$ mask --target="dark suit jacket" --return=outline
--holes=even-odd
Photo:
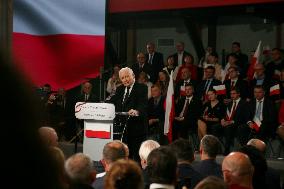
[[[153,78],[150,80],[154,83],[156,82],[158,77],[158,73],[164,68],[164,65],[163,54],[159,52],[155,52],[153,57],[152,60],[152,65],[151,63],[153,70]],[[149,54],[147,53],[145,54],[146,58],[146,62],[148,62],[149,56]]]
[[[215,159],[206,159],[208,160],[203,160],[195,164],[193,164],[194,169],[196,170],[204,176],[206,177],[209,176],[215,176],[221,178],[223,178],[221,165],[217,163]]]
[[[184,118],[184,121],[185,125],[186,125],[192,129],[193,129],[196,127],[198,118],[200,117],[202,110],[202,103],[199,99],[194,96],[193,97],[189,105],[188,110]],[[183,108],[185,101],[186,97],[181,97],[180,101],[179,99],[176,106],[176,116],[179,116]]]
[[[87,101],[86,102],[99,102],[99,99],[95,94],[91,93]],[[85,98],[85,94],[81,94],[77,97],[76,102],[85,102]]]
[[[92,184],[92,187],[96,189],[104,189],[104,180],[106,176],[104,174],[104,176],[97,178],[96,179]]]
[[[147,108],[148,100],[147,93],[148,95],[148,90],[146,85],[135,82],[133,86],[132,90],[123,108],[122,103],[125,90],[125,88],[123,85],[117,88],[115,95],[111,98],[109,102],[114,104],[115,106],[115,111],[118,112],[124,111],[127,112],[131,109],[138,110],[139,112],[139,116],[135,117],[130,117],[127,123],[128,127],[127,126],[128,134],[128,135],[135,136],[143,136],[147,134],[147,127],[148,123],[147,116]]]
[[[133,64],[131,68],[133,71],[133,72],[135,75],[136,80],[138,80],[139,74],[142,72],[144,72],[150,76],[150,78],[149,78],[152,83],[154,82],[153,71],[152,65],[151,65],[147,63],[145,63],[142,69],[140,69],[139,64],[140,63],[136,63],[134,64]]]
[[[175,99],[179,98],[180,96],[180,90],[181,86],[185,85],[184,84],[184,80],[181,80],[176,84],[174,93]],[[197,82],[196,81],[191,79],[189,84],[193,85],[194,89],[196,89]]]
[[[172,55],[174,58],[174,65],[177,66],[178,66],[178,53],[176,53]],[[184,51],[182,59],[182,63],[184,63],[184,59],[185,55],[192,55],[188,52],[186,51]]]
[[[275,108],[275,104],[269,99],[265,97],[263,102],[262,117],[263,118],[261,128],[266,135],[267,133],[267,135],[275,133],[276,128],[277,124],[277,114]],[[256,99],[254,99],[250,101],[249,105],[250,115],[249,120],[253,120],[256,110]]]
[[[185,178],[189,177],[191,181],[191,185],[190,189],[193,189],[204,177],[198,172],[189,164],[178,164],[178,178],[179,180]]]
[[[161,96],[160,100],[156,106],[154,103],[154,99],[152,96],[148,101],[148,118],[151,119],[158,119],[162,122],[164,122],[165,116],[164,103],[165,97]]]
[[[203,80],[197,85],[196,92],[197,93],[195,93],[198,98],[202,98],[204,94],[206,89],[205,90],[205,85],[207,80]],[[209,89],[211,89],[214,87],[212,86],[217,86],[222,84],[222,82],[216,79],[213,79],[211,83],[210,84]]]
[[[236,111],[233,117],[234,124],[238,126],[241,125],[247,124],[247,123],[249,120],[249,112],[248,103],[245,101],[247,100],[241,99],[238,104],[236,108]],[[231,107],[232,109],[233,102],[230,102],[228,105],[226,111],[227,109],[230,113]]]
[[[269,96],[270,88],[271,87],[276,83],[273,79],[266,77],[265,77],[262,85],[265,91],[265,95],[268,97]],[[249,95],[249,96],[252,100],[254,97],[254,88],[256,85],[256,79],[254,79],[250,81],[249,84],[249,90],[250,88]]]
[[[243,80],[239,78],[235,84],[235,88],[238,88],[240,90],[240,94],[241,98],[245,99],[248,98],[249,94],[248,84],[247,81]],[[224,81],[224,84],[226,88],[226,98],[229,99],[230,99],[231,82],[231,79],[229,79]]]
[[[279,189],[281,188],[280,183],[281,185],[280,179],[280,175],[279,171],[276,170],[270,167],[267,167],[266,176],[266,183],[268,188]]]

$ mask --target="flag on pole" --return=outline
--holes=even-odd
[[[213,86],[213,89],[217,91],[215,92],[219,95],[225,95],[226,93],[226,89],[225,85],[220,85],[216,86]]]
[[[104,65],[105,29],[105,0],[14,0],[13,31],[13,40],[12,44],[13,52],[17,65],[32,82],[37,86],[41,86],[46,83],[48,83],[55,88],[63,87],[69,89],[80,84],[84,78],[94,78],[98,76],[100,67]]]
[[[257,48],[252,58],[251,59],[249,67],[247,73],[248,80],[252,80],[254,75],[254,69],[255,65],[259,63],[260,56],[261,52],[261,41],[259,41]]]
[[[281,85],[277,84],[271,87],[270,88],[270,96],[277,95],[281,94],[280,93],[280,86]]]
[[[167,91],[167,94],[165,104],[165,110],[166,108],[165,115],[164,132],[165,135],[167,135],[169,142],[172,142],[172,127],[174,116],[174,94],[173,77],[173,70],[170,75],[170,79]]]

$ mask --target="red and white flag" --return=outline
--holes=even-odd
[[[85,136],[88,138],[95,138],[110,139],[111,137],[111,126],[109,125],[103,124],[99,124],[100,123],[96,124],[91,124],[93,125],[87,124],[85,126]]]
[[[12,44],[13,52],[17,65],[32,82],[37,86],[41,86],[47,82],[56,89],[62,87],[69,89],[80,84],[84,79],[98,77],[100,68],[104,65],[105,31],[105,0],[14,0],[13,31],[13,40]]]
[[[247,76],[249,80],[252,80],[254,76],[254,69],[255,65],[259,63],[260,56],[261,52],[261,41],[259,41],[258,45],[253,57],[252,56],[251,61],[247,72]]]
[[[213,89],[215,89],[217,94],[220,95],[225,95],[226,94],[226,90],[225,85],[220,85],[216,86],[213,86]]]
[[[173,70],[170,75],[170,79],[167,91],[167,94],[165,104],[165,110],[166,108],[165,115],[164,132],[165,135],[167,135],[169,142],[172,142],[172,128],[174,116],[174,94],[173,77]]]
[[[257,118],[256,117],[253,121],[253,126],[252,126],[255,131],[258,132],[259,132],[261,124],[261,121]]]
[[[280,93],[280,86],[281,85],[277,84],[271,87],[270,88],[270,96],[277,95],[281,94]]]

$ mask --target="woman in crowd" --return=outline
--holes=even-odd
[[[168,74],[165,70],[163,70],[159,72],[158,80],[157,80],[156,84],[160,87],[162,96],[166,96],[169,83],[170,78]]]

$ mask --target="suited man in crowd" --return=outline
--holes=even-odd
[[[213,86],[217,86],[222,84],[222,82],[216,79],[215,80],[214,74],[215,76],[215,67],[211,66],[207,66],[209,67],[205,68],[204,75],[204,80],[201,81],[198,85],[196,91],[196,96],[201,99],[202,99],[203,102],[206,102],[208,100],[206,95],[208,91],[208,90],[213,88]]]
[[[137,81],[141,72],[145,72],[147,75],[149,79],[153,84],[154,80],[153,73],[153,68],[151,64],[150,64],[146,61],[146,57],[144,53],[140,52],[137,55],[137,62],[132,65],[131,69],[132,69],[134,74],[136,78]]]
[[[249,104],[249,108],[250,112],[249,116],[248,125],[243,125],[245,126],[241,127],[239,133],[241,133],[240,137],[240,142],[243,144],[247,143],[248,139],[252,137],[260,138],[261,139],[265,141],[268,137],[274,136],[275,132],[276,132],[277,120],[277,115],[274,102],[272,102],[269,98],[265,97],[265,92],[263,87],[259,85],[258,85],[254,87],[254,97],[255,97]],[[257,128],[256,124],[261,127]],[[260,122],[260,126],[258,123],[256,122]]]
[[[119,77],[123,85],[119,86],[116,91],[115,95],[108,101],[114,104],[116,112],[127,112],[129,116],[129,119],[120,119],[115,121],[122,121],[126,122],[126,133],[124,133],[123,139],[128,145],[130,153],[129,157],[135,160],[139,161],[138,151],[141,143],[146,139],[148,122],[147,115],[147,107],[148,101],[147,92],[148,94],[147,86],[139,83],[135,81],[135,76],[131,68],[126,67],[119,70]]]
[[[184,62],[184,57],[187,56],[191,56],[191,54],[189,52],[185,51],[185,46],[184,42],[179,42],[176,44],[176,48],[177,52],[171,56],[175,57],[174,58],[174,66],[176,67],[183,64]]]
[[[155,44],[152,42],[148,42],[146,47],[147,49],[147,53],[145,54],[146,58],[146,62],[152,66],[153,70],[153,75],[151,79],[151,80],[154,84],[157,80],[159,72],[164,68],[163,54],[159,52],[157,52],[155,48]]]
[[[87,81],[82,84],[81,94],[76,98],[77,102],[98,102],[99,100],[97,96],[92,92],[92,87],[93,87],[91,83]]]
[[[173,138],[176,139],[180,137],[183,138],[188,139],[189,135],[189,132],[193,132],[196,133],[197,131],[197,121],[201,114],[202,102],[192,94],[194,94],[194,89],[193,85],[189,84],[188,84],[186,85],[185,86],[185,96],[181,97],[178,101],[176,107],[176,115],[173,128]]]
[[[225,143],[225,149],[224,154],[227,155],[230,151],[230,147],[233,146],[235,134],[242,125],[246,125],[248,120],[249,120],[249,116],[248,105],[246,101],[240,97],[240,90],[236,88],[231,90],[231,102],[227,105],[225,117],[221,120],[221,125],[223,129],[224,133]]]

